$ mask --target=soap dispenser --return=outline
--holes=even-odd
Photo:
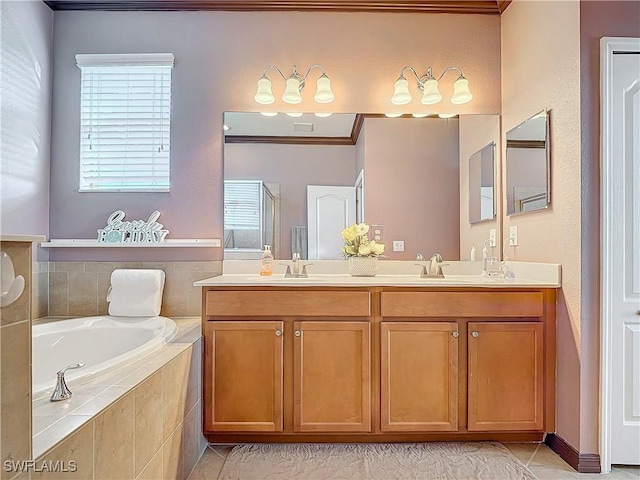
[[[264,251],[261,257],[261,268],[260,275],[265,276],[272,275],[273,257],[271,250],[271,245],[264,245]]]

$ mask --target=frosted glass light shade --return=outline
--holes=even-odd
[[[394,85],[394,93],[390,101],[395,105],[404,105],[409,103],[412,98],[409,92],[409,86],[408,81],[404,77],[400,77],[396,81]]]
[[[300,92],[300,81],[296,78],[292,77],[286,80],[286,87],[285,91],[282,96],[282,100],[287,103],[292,104],[296,104],[301,103],[302,99]]]
[[[321,104],[328,103],[332,102],[334,99],[334,95],[331,89],[329,77],[323,74],[318,78],[317,83],[317,88],[316,93],[314,98],[316,102]]]
[[[422,104],[429,105],[435,104],[441,101],[442,97],[439,91],[438,85],[438,81],[434,78],[430,78],[424,83],[423,94],[421,101]]]
[[[275,100],[272,91],[272,83],[265,75],[258,80],[257,91],[254,97],[255,101],[260,104],[272,104]]]
[[[468,81],[463,77],[459,77],[454,84],[454,90],[453,95],[451,99],[451,103],[456,104],[463,104],[468,102],[472,99],[472,95],[469,89],[468,85]]]

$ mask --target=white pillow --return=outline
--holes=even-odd
[[[109,305],[109,314],[115,316],[158,316],[161,310],[163,289],[165,281],[165,272],[161,270],[141,269],[115,269],[111,276],[111,285],[107,298]]]

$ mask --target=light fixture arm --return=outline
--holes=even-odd
[[[273,65],[267,65],[264,69],[261,77],[268,78],[266,74],[267,70],[270,69],[276,70],[283,80],[287,81],[287,78],[277,66]],[[295,64],[294,66],[294,75],[295,73]]]
[[[453,66],[446,68],[446,70],[437,78],[438,82],[447,72],[451,71],[455,71],[459,74],[459,78],[465,78],[460,68]],[[427,76],[431,75],[431,67],[429,67],[428,70]]]
[[[446,73],[450,71],[456,71],[459,75],[459,79],[460,77],[464,78],[463,74],[460,68],[453,66],[448,67],[439,77],[435,78],[433,75],[432,67],[429,66],[425,75],[422,76],[421,77],[413,67],[407,65],[402,68],[399,78],[404,78],[404,74],[407,70],[411,72],[415,78],[418,84],[418,88],[422,91],[424,87],[425,82],[430,79],[434,79],[439,82]]]
[[[278,67],[274,65],[269,65],[265,67],[262,73],[262,77],[267,77],[266,73],[268,69],[272,69],[276,71],[281,77],[285,81],[289,78],[296,78],[300,83],[300,91],[304,89],[305,82],[311,72],[314,68],[318,68],[322,71],[321,76],[326,76],[326,72],[323,66],[319,64],[315,64],[310,67],[309,68],[304,76],[300,75],[297,70],[297,67],[294,63],[292,74],[287,78]]]
[[[315,68],[318,68],[322,71],[321,76],[326,76],[326,72],[323,66],[319,64],[315,64],[310,67],[309,68],[306,73],[301,79],[301,84],[304,84],[311,71]],[[294,64],[294,73],[296,68]]]

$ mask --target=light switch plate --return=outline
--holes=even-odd
[[[510,226],[509,235],[509,245],[512,246],[517,246],[518,244],[518,227],[516,226]]]
[[[490,229],[489,232],[489,246],[492,247],[496,247],[496,229]]]
[[[394,240],[393,243],[393,251],[396,252],[404,252],[404,241],[400,240]]]

